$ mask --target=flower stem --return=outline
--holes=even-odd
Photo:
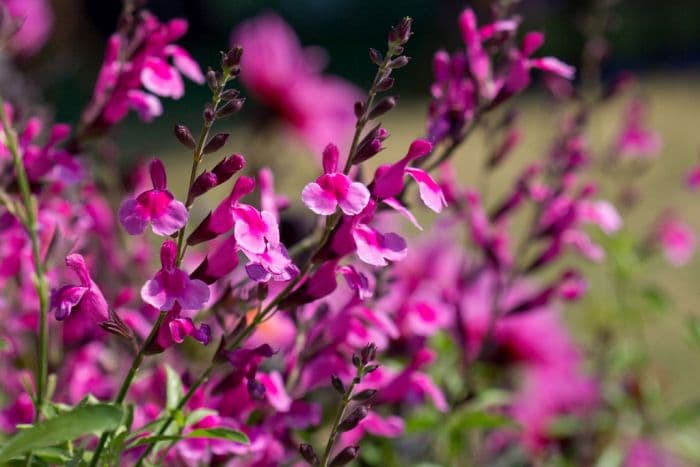
[[[352,396],[353,391],[355,387],[360,381],[360,369],[358,369],[358,374],[353,379],[351,383],[345,391],[343,395],[340,403],[336,412],[331,430],[320,465],[322,467],[327,467],[332,449],[339,434],[338,428],[347,408]]]
[[[46,280],[44,266],[41,256],[37,220],[38,216],[36,200],[32,196],[28,180],[16,134],[10,123],[5,110],[5,99],[0,95],[0,118],[5,136],[5,143],[12,157],[24,213],[18,216],[30,239],[33,265],[35,271],[34,284],[39,300],[39,314],[38,362],[36,370],[36,394],[34,399],[35,407],[35,421],[39,420],[44,401],[48,371],[48,325],[47,321],[48,307],[48,284]]]
[[[146,339],[144,341],[132,362],[131,366],[122,383],[113,403],[119,405],[123,403],[125,398],[138,370],[143,362],[148,349],[154,341],[158,333],[160,327],[167,314],[165,311],[161,311],[157,320]],[[90,467],[97,466],[101,454],[107,441],[113,432],[109,431],[103,433],[91,460]]]

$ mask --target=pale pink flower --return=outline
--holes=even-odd
[[[691,227],[674,216],[668,215],[663,217],[656,227],[656,239],[663,252],[668,262],[675,266],[682,266],[688,263],[693,256],[696,246],[696,237],[695,233]]]
[[[323,152],[323,164],[324,174],[317,178],[316,182],[308,183],[303,190],[301,196],[304,203],[312,211],[320,215],[332,215],[339,206],[345,215],[355,215],[359,213],[366,207],[370,197],[369,190],[361,182],[352,182],[350,178],[341,172],[337,172],[339,155],[338,147],[330,143]]]
[[[154,159],[150,164],[149,168],[153,189],[145,191],[134,198],[128,198],[121,205],[118,213],[120,221],[127,232],[132,235],[142,234],[149,222],[155,235],[170,236],[179,230],[187,223],[188,213],[187,209],[183,203],[176,200],[172,194],[167,190],[167,183],[165,167],[159,159]]]

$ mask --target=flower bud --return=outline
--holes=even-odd
[[[308,444],[302,443],[299,447],[299,451],[302,457],[308,463],[313,466],[319,465],[319,459],[314,450],[312,446]]]
[[[387,76],[379,82],[378,82],[376,86],[376,90],[379,92],[383,92],[387,91],[393,87],[394,83],[394,78]]]
[[[217,180],[217,176],[211,172],[205,171],[197,177],[193,183],[189,193],[186,205],[191,205],[192,201],[196,198],[204,194],[219,184]]]
[[[331,375],[331,383],[333,388],[340,394],[344,394],[345,392],[345,388],[342,382],[338,376],[336,375]]]
[[[399,46],[403,45],[408,42],[412,33],[411,30],[412,22],[412,18],[408,17],[404,17],[397,25],[392,28],[389,34],[388,41],[391,45],[395,45]]]
[[[174,133],[179,142],[189,149],[195,149],[196,144],[192,135],[190,131],[186,126],[181,124],[177,124],[174,128]]]
[[[369,115],[369,119],[374,119],[386,113],[391,110],[396,106],[397,102],[397,98],[393,96],[389,96],[384,98],[374,106]]]
[[[207,84],[212,92],[216,92],[220,86],[219,80],[216,72],[209,67],[205,75]]]
[[[362,405],[354,409],[338,426],[338,432],[346,432],[351,430],[357,427],[360,422],[367,416],[369,411],[366,406]]]
[[[224,183],[245,166],[245,160],[241,154],[234,154],[222,160],[212,169],[212,173],[217,177],[217,185]]]
[[[376,356],[377,346],[373,343],[369,343],[362,349],[361,354],[361,360],[363,365],[367,365],[371,361],[375,360]]]
[[[333,459],[329,465],[329,467],[341,467],[346,465],[354,460],[358,457],[359,453],[359,446],[350,446],[345,448]]]
[[[215,117],[215,112],[213,107],[210,102],[205,105],[205,107],[203,113],[203,118],[206,123],[210,124],[214,121]]]
[[[357,393],[352,396],[352,400],[363,402],[361,401],[366,401],[374,397],[378,391],[375,389],[366,389]]]
[[[217,118],[222,118],[231,115],[240,111],[243,106],[245,102],[245,98],[237,98],[229,101],[225,103],[222,107],[218,109],[217,114]]]
[[[209,141],[205,146],[203,150],[203,154],[207,154],[218,151],[220,149],[224,146],[230,134],[224,133],[219,133],[212,137]]]
[[[365,109],[365,104],[361,101],[356,101],[354,105],[354,112],[355,116],[359,119],[360,118],[364,115]]]
[[[243,48],[239,45],[235,45],[233,48],[226,52],[222,52],[222,69],[231,69],[236,68],[240,66],[241,59],[243,52]]]
[[[221,99],[226,102],[232,100],[236,98],[240,95],[240,91],[236,89],[226,89],[221,95]]]
[[[380,66],[383,64],[384,59],[381,52],[373,48],[369,48],[369,55],[371,60],[375,65]]]
[[[409,57],[402,55],[394,59],[389,62],[388,66],[393,69],[398,69],[402,68],[407,65],[410,61],[410,57]]]

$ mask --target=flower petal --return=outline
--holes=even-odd
[[[301,198],[305,205],[313,212],[320,215],[330,215],[334,213],[337,207],[338,203],[334,195],[324,190],[318,183],[313,182],[306,185],[302,192]]]

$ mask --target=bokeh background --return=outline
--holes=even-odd
[[[151,0],[148,7],[163,19],[184,16],[190,20],[190,31],[183,42],[202,66],[218,62],[218,51],[227,48],[231,31],[239,22],[266,11],[276,11],[296,29],[303,44],[322,46],[329,54],[328,71],[365,88],[374,71],[367,57],[367,47],[383,45],[388,26],[407,14],[415,19],[415,37],[406,51],[415,60],[399,73],[396,88],[401,97],[400,108],[384,120],[393,135],[385,157],[400,156],[410,140],[422,135],[431,74],[430,61],[433,52],[441,46],[451,50],[461,46],[455,22],[458,12],[468,4],[484,14],[488,1],[432,0],[277,0]],[[637,180],[646,208],[634,211],[626,220],[629,229],[649,229],[656,212],[668,205],[676,206],[677,212],[700,232],[700,194],[689,193],[683,186],[684,173],[697,161],[700,148],[699,114],[700,94],[700,3],[696,0],[627,0],[617,4],[610,38],[612,53],[601,72],[606,79],[625,69],[636,73],[650,110],[650,124],[662,134],[665,143],[657,165]],[[71,122],[90,98],[93,82],[101,62],[105,40],[114,29],[121,5],[119,0],[57,0],[53,2],[56,18],[55,28],[48,46],[38,55],[19,65],[39,80],[33,91],[57,120]],[[700,314],[700,258],[682,270],[674,270],[660,262],[648,271],[649,279],[667,285],[672,294],[658,299],[669,302],[662,312],[642,310],[645,324],[642,330],[668,395],[679,403],[694,398],[700,379],[700,353],[688,337],[688,318]],[[178,121],[197,127],[202,102],[208,98],[208,91],[189,83],[185,97],[178,101],[164,100],[164,116],[147,126],[132,116],[116,132],[119,162],[125,166],[142,157],[156,155],[182,161],[183,178],[189,157],[176,146],[170,130]],[[250,100],[244,111],[224,124],[235,134],[228,148],[243,152],[255,166],[270,165],[291,176],[278,180],[282,191],[290,196],[298,210],[297,193],[315,173],[313,160],[301,144],[297,146],[266,140],[261,144],[251,129],[260,109]],[[520,6],[525,22],[524,30],[537,29],[547,33],[544,55],[553,55],[579,66],[586,22],[583,14],[594,0],[523,0]],[[509,169],[490,181],[495,192],[506,189],[513,174],[528,161],[544,153],[553,135],[558,117],[536,92],[521,97],[524,139]],[[621,123],[622,106],[615,104],[603,108],[592,127],[593,148],[605,149]],[[479,134],[457,154],[460,176],[470,183],[477,183],[484,154],[483,135]],[[593,269],[593,296],[571,311],[570,316],[575,333],[580,314],[591,313],[613,296],[601,270]],[[625,183],[624,179],[611,180],[602,173],[593,174],[605,185]]]

